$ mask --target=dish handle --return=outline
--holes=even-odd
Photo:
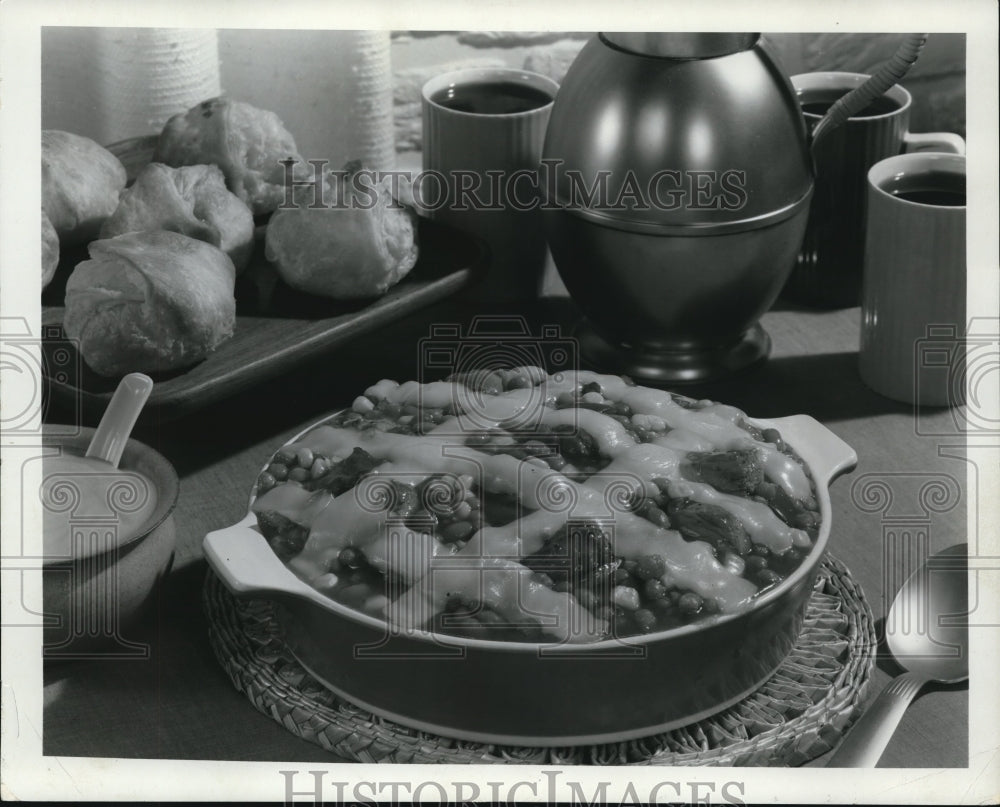
[[[857,465],[858,457],[854,449],[821,423],[808,415],[795,415],[771,420],[770,423],[781,432],[783,438],[805,461],[817,481],[827,485],[840,476],[853,470]]]
[[[203,541],[203,550],[209,564],[225,585],[235,596],[278,598],[292,596],[324,604],[330,601],[296,576],[281,562],[264,537],[255,527],[257,518],[250,512],[242,521],[229,527],[208,533]]]

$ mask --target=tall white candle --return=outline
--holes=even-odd
[[[352,31],[347,33],[346,46],[350,53],[349,64],[344,83],[344,92],[350,107],[350,120],[345,148],[348,159],[362,161],[366,168],[379,171],[389,171],[395,167],[395,144],[394,140],[391,53],[390,33],[386,31]]]
[[[95,46],[96,55],[95,76],[100,141],[106,143],[136,136],[158,133],[168,118],[206,99],[220,94],[219,67],[217,32],[213,29],[166,29],[104,28],[97,31]]]

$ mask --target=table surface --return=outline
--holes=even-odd
[[[178,544],[175,560],[156,608],[130,638],[150,644],[148,660],[103,660],[45,663],[43,754],[66,756],[271,761],[338,761],[333,755],[289,733],[236,691],[213,656],[200,598],[207,567],[199,547],[206,532],[230,525],[244,515],[247,496],[262,461],[287,439],[323,415],[348,405],[360,391],[383,376],[400,380],[416,377],[418,341],[436,323],[466,323],[472,307],[451,302],[437,305],[349,345],[305,367],[175,422],[141,419],[136,435],[162,452],[175,465],[182,484],[175,514]],[[762,419],[804,412],[814,416],[858,451],[858,469],[832,486],[834,524],[830,551],[847,564],[864,589],[879,626],[900,579],[905,553],[896,551],[906,531],[928,533],[932,551],[966,540],[965,494],[933,511],[918,491],[930,481],[966,492],[967,462],[945,446],[961,445],[950,410],[913,412],[912,407],[884,399],[864,386],[857,373],[859,309],[816,311],[780,303],[761,320],[774,341],[770,359],[753,370],[688,393],[733,404]],[[968,758],[968,689],[961,685],[928,687],[911,706],[879,767],[966,767]],[[533,325],[558,324],[568,335],[579,316],[569,300],[549,297],[529,306],[507,308],[526,317]],[[880,691],[900,670],[882,649],[868,697]],[[866,480],[878,480],[893,494],[885,511],[861,494]],[[68,413],[50,409],[48,420],[65,422]]]

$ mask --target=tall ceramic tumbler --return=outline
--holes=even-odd
[[[868,171],[867,213],[862,294],[862,316],[859,368],[863,380],[873,390],[892,399],[922,406],[951,406],[965,402],[966,270],[966,165],[964,156],[936,152],[899,155],[879,162]]]
[[[477,287],[476,297],[495,302],[531,299],[539,294],[548,249],[540,209],[539,170],[546,127],[559,84],[542,75],[511,68],[473,68],[439,75],[426,83],[422,91],[423,138],[423,170],[412,187],[416,206],[424,215],[480,237],[490,249],[488,274]]]

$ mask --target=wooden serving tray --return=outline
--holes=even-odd
[[[469,285],[484,269],[488,258],[484,245],[473,237],[441,224],[420,218],[418,227],[419,259],[412,271],[383,297],[373,300],[348,303],[302,294],[279,283],[267,307],[262,309],[254,282],[254,264],[264,261],[259,241],[250,265],[236,282],[237,315],[234,335],[203,361],[185,370],[153,375],[155,386],[146,407],[162,419],[172,419],[239,392],[332,350],[354,338],[395,321],[409,313],[454,294]],[[104,409],[120,379],[101,377],[88,368],[62,329],[65,282],[74,265],[87,257],[84,249],[65,254],[54,279],[42,296],[42,353],[48,391],[52,399],[70,408],[96,412]]]

